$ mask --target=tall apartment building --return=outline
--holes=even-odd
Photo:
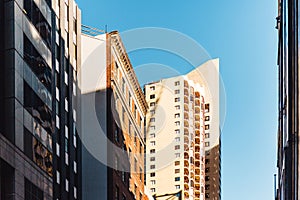
[[[77,71],[80,67],[80,33],[80,12],[73,0],[66,1],[36,0],[0,0],[0,7],[0,60],[1,64],[0,73],[0,116],[1,120],[0,129],[0,199],[50,199],[81,199],[80,170],[80,142],[76,127],[78,94]]]
[[[98,35],[96,29],[84,26],[82,38],[82,59],[81,82],[82,113],[83,169],[83,199],[87,200],[94,199],[117,199],[138,200],[145,199],[144,188],[144,150],[145,146],[144,135],[144,124],[147,105],[142,91],[140,87],[118,32],[107,33]]]
[[[181,193],[181,199],[220,199],[220,155],[219,132],[219,88],[218,59],[209,61],[198,68],[183,76],[179,76],[165,79],[145,85],[145,94],[149,109],[147,113],[146,122],[146,183],[147,187],[157,199],[163,199],[174,198],[175,194]]]
[[[278,51],[279,89],[278,120],[278,154],[277,158],[278,176],[278,188],[276,194],[276,199],[281,200],[295,200],[300,198],[300,182],[299,173],[300,169],[299,154],[299,109],[299,43],[299,6],[297,1],[293,0],[278,0],[278,10],[277,25],[279,41],[278,46]]]

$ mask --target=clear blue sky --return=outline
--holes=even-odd
[[[276,171],[277,108],[277,33],[275,27],[275,20],[277,13],[277,0],[192,0],[186,1],[172,0],[153,0],[149,1],[125,0],[104,1],[100,0],[77,0],[82,12],[82,20],[84,24],[103,29],[106,24],[109,31],[114,30],[124,31],[135,28],[148,27],[159,27],[172,29],[188,35],[202,45],[208,52],[212,58],[219,57],[221,74],[224,81],[227,98],[227,114],[222,137],[222,200],[265,200],[273,198],[273,175]],[[154,62],[170,65],[178,64],[179,61],[174,62],[171,56],[164,53],[153,52],[149,51],[148,55],[136,53],[131,54],[133,66]]]

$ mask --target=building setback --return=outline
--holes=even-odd
[[[136,200],[146,199],[144,192],[144,150],[145,146],[144,137],[144,123],[147,106],[143,93],[140,87],[118,32],[105,33],[100,35],[95,34],[98,30],[84,26],[82,38],[82,61],[81,80],[82,112],[83,170],[83,199],[87,200],[94,199],[119,199]]]
[[[77,109],[78,93],[77,71],[80,67],[80,33],[80,11],[75,3],[71,0],[67,1],[33,0],[0,0],[0,25],[1,29],[0,38],[0,116],[1,120],[0,129],[0,199],[56,199],[81,199],[81,178],[80,141],[78,137],[76,120],[78,115]]]
[[[146,186],[157,199],[167,199],[173,196],[181,194],[182,199],[220,199],[220,172],[219,117],[219,88],[218,59],[209,61],[186,75],[165,79],[145,85],[145,93],[149,109],[147,114],[146,127]]]
[[[278,0],[278,10],[277,25],[279,42],[278,45],[278,67],[279,81],[278,88],[279,92],[278,113],[278,146],[277,165],[278,169],[277,180],[277,187],[275,193],[277,200],[298,200],[300,195],[299,160],[299,93],[299,38],[299,6],[297,1],[293,0]]]

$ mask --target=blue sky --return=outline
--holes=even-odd
[[[222,131],[222,200],[264,200],[273,198],[273,175],[276,171],[277,106],[277,36],[275,19],[277,14],[277,0],[229,0],[225,1],[215,0],[204,1],[200,0],[179,1],[161,0],[143,1],[131,0],[127,1],[121,0],[110,1],[98,0],[76,0],[82,11],[82,23],[102,29],[107,25],[109,31],[113,30],[124,31],[135,28],[150,27],[159,27],[171,29],[182,33],[194,39],[205,48],[212,58],[220,57],[220,69],[226,90],[227,100],[226,108],[227,112],[225,124]],[[148,50],[148,53],[134,52],[130,53],[130,57],[134,66],[155,62],[172,67],[179,71],[189,68],[189,64],[173,55],[160,51]]]

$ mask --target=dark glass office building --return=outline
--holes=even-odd
[[[0,141],[0,200],[32,199],[36,200],[81,199],[81,146],[78,134],[80,129],[77,125],[79,110],[78,86],[77,71],[80,67],[80,15],[80,11],[73,0],[0,0]]]
[[[275,195],[277,200],[296,200],[300,199],[299,194],[300,185],[299,172],[299,99],[299,42],[298,38],[299,32],[299,15],[298,13],[300,4],[295,0],[278,0],[278,9],[277,26],[279,39],[278,48],[278,68],[279,82],[278,86],[279,91],[278,118],[279,121],[278,126],[278,157],[277,161],[278,173],[277,175],[278,179]]]

